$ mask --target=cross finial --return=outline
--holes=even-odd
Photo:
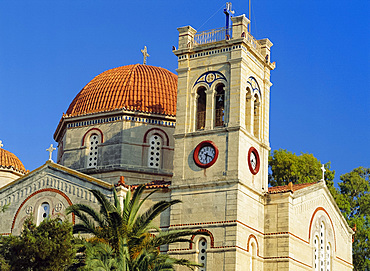
[[[323,163],[321,168],[322,172],[322,178],[323,182],[325,179],[324,178],[324,174],[326,170],[324,166],[324,165]]]
[[[4,146],[1,140],[0,141],[0,148],[2,148]]]
[[[49,152],[49,161],[53,161],[52,158],[52,152],[57,149],[53,147],[53,144],[51,144],[49,148],[45,150]]]
[[[144,45],[144,49],[141,50],[141,51],[143,55],[143,64],[146,65],[146,58],[150,56],[147,51],[147,47],[145,46]]]
[[[229,33],[229,28],[230,14],[234,14],[234,11],[232,9],[232,4],[231,2],[227,2],[226,4],[226,8],[224,8],[224,12],[226,16],[226,39],[229,39],[230,38]]]

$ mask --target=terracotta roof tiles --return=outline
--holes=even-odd
[[[0,168],[3,168],[12,169],[16,171],[24,174],[27,173],[27,172],[23,164],[16,155],[4,149],[0,148]]]
[[[295,184],[289,183],[288,185],[272,187],[269,187],[268,192],[269,194],[273,194],[289,192],[294,192],[301,189],[312,185],[316,183],[314,182],[315,183],[311,183]]]
[[[79,92],[70,105],[65,116],[75,116],[118,109],[122,109],[175,116],[176,112],[177,84],[177,76],[164,68],[137,64],[133,65],[124,66],[108,70],[98,75],[92,80]]]
[[[154,189],[163,188],[167,188],[171,185],[171,181],[157,180],[156,180],[149,183],[146,183],[145,186],[146,189]],[[135,189],[140,185],[127,185],[124,180],[124,178],[125,177],[121,176],[119,182],[114,186],[123,186],[126,188]]]

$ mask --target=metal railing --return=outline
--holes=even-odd
[[[205,31],[199,33],[194,36],[194,45],[198,45],[210,43],[219,41],[223,40],[227,40],[232,38],[232,28],[228,28],[223,27],[223,28],[214,29]],[[248,33],[243,33],[244,37],[246,38],[248,43],[255,49],[259,51],[261,50],[261,47],[258,42],[251,34],[247,32]]]
[[[215,29],[204,31],[199,33],[194,36],[194,41],[195,45],[205,44],[213,42],[215,42],[232,38],[232,28],[228,28],[228,29],[224,27],[223,28]]]

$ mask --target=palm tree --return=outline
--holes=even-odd
[[[153,225],[153,220],[169,207],[180,202],[179,200],[165,201],[159,201],[143,212],[140,209],[145,202],[155,191],[152,192],[142,199],[142,195],[146,185],[141,185],[132,193],[128,189],[122,208],[115,189],[113,189],[114,200],[112,204],[104,194],[96,190],[90,190],[96,198],[100,206],[100,213],[88,205],[80,204],[76,204],[67,208],[67,214],[73,213],[79,218],[80,222],[73,227],[73,233],[85,233],[93,235],[95,241],[107,244],[112,248],[114,256],[118,262],[119,270],[131,271],[152,270],[173,270],[173,265],[182,265],[190,268],[201,265],[182,259],[175,259],[166,254],[162,254],[158,251],[160,246],[178,242],[192,242],[187,237],[198,234],[205,234],[188,230],[174,230],[162,231]]]

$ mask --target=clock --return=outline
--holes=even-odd
[[[199,143],[195,149],[194,151],[193,158],[196,165],[202,168],[207,168],[213,165],[216,161],[218,157],[218,149],[215,144],[211,141],[204,141],[200,143]]]
[[[258,152],[254,147],[251,147],[248,152],[248,165],[250,170],[253,175],[255,175],[258,173],[260,166],[260,160]]]

